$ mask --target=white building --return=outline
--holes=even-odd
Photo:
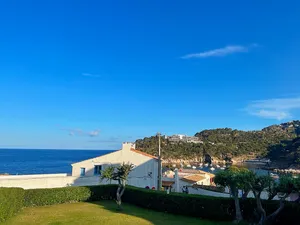
[[[0,176],[0,187],[18,187],[26,189],[49,188],[54,188],[70,186],[84,186],[104,184],[108,181],[100,181],[100,177],[101,171],[110,165],[119,165],[123,163],[131,163],[135,165],[135,167],[128,177],[128,184],[134,186],[145,188],[147,186],[157,188],[158,166],[158,161],[156,157],[137,150],[135,149],[135,145],[131,143],[123,143],[122,149],[118,151],[109,154],[86,160],[72,164],[72,175],[64,174],[49,174],[27,175],[16,175]]]
[[[186,186],[190,186],[195,184],[200,185],[207,185],[207,186],[211,185],[211,179],[209,175],[205,173],[203,174],[192,174],[184,177],[180,179],[179,184],[181,187]]]
[[[114,165],[114,166],[119,165],[123,163],[133,163],[134,167],[133,171],[129,175],[128,180],[128,184],[133,186],[145,188],[147,186],[150,188],[154,187],[157,188],[158,166],[158,159],[153,156],[135,149],[135,144],[126,142],[124,142],[121,150],[105,155],[72,164],[72,177],[78,177],[78,183],[82,183],[80,179],[85,179],[91,177],[99,177],[102,171],[109,166]]]
[[[181,142],[179,141],[190,143],[203,143],[203,141],[202,141],[197,137],[193,136],[189,136],[181,134],[174,134],[176,135],[169,136],[165,136],[165,139],[167,139],[171,142]]]

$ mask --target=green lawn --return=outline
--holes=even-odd
[[[26,208],[15,217],[4,223],[4,225],[65,225],[69,224],[74,225],[85,225],[83,224],[92,225],[164,225],[168,224],[173,225],[211,225],[215,224],[222,225],[228,225],[231,223],[213,222],[207,221],[196,218],[192,218],[174,215],[152,211],[136,207],[128,204],[124,204],[124,210],[121,212],[117,211],[115,202],[111,201],[100,201],[102,202],[88,203],[79,203],[65,204],[50,206]]]

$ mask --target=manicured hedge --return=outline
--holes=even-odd
[[[2,222],[11,217],[21,210],[23,208],[24,198],[24,190],[20,188],[0,188],[0,222]]]
[[[116,194],[117,186],[115,185],[102,185],[100,186],[90,186],[85,188],[88,188],[91,192],[91,194],[88,200],[88,201],[92,201],[109,200],[114,199],[116,198]]]
[[[122,201],[141,207],[158,211],[181,215],[197,217],[212,220],[229,221],[234,220],[235,214],[234,200],[230,198],[224,198],[196,195],[174,193],[168,194],[162,192],[127,186]],[[85,201],[97,201],[105,199],[115,199],[117,186],[115,185],[100,185],[102,186],[78,187],[71,187],[47,189],[39,189],[25,190],[18,188],[0,188],[0,222],[10,217],[16,213],[24,206],[28,207],[33,206],[40,206]],[[300,204],[287,203],[284,209],[279,215],[274,224],[281,225],[289,224],[290,225],[300,225],[298,217],[300,214]],[[255,213],[256,203],[254,199],[241,200],[241,207],[245,220],[252,221],[256,220]],[[279,204],[279,201],[263,201],[263,204],[268,214],[276,210]]]
[[[115,193],[116,187],[115,185],[105,185],[101,186],[77,187],[51,188],[53,189],[31,189],[25,191],[25,207],[32,206],[37,206],[52,205],[56,204],[76,202],[91,201],[97,201],[103,199],[112,199],[112,197]]]
[[[123,201],[129,203],[142,207],[158,211],[188,216],[198,217],[200,218],[212,220],[229,221],[234,220],[235,212],[234,201],[230,198],[223,198],[207,196],[173,193],[169,194],[169,195],[164,192],[160,192],[132,187],[127,187],[123,197]],[[299,225],[300,223],[298,218],[300,214],[300,204],[290,203],[286,203],[284,210],[280,213],[274,222],[274,224],[283,225],[289,224],[290,225]],[[252,221],[257,220],[255,211],[256,205],[255,199],[248,199],[244,200],[241,200],[241,207],[243,214],[245,220]],[[263,204],[268,214],[273,213],[279,206],[279,201],[263,201]]]
[[[160,192],[132,187],[128,187],[125,191],[123,198],[123,201],[142,207],[158,211],[171,213],[175,214],[188,216],[199,217],[205,219],[228,221],[233,220],[234,216],[234,205],[232,200],[228,198],[219,198],[215,197],[175,193],[167,194],[164,192]]]

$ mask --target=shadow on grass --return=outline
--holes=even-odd
[[[116,214],[131,216],[143,219],[148,221],[154,225],[165,225],[169,224],[176,225],[181,225],[185,224],[194,225],[229,225],[233,223],[228,222],[214,221],[202,220],[198,218],[192,217],[188,217],[160,212],[154,211],[147,209],[138,207],[127,203],[123,203],[122,210],[119,210],[117,205],[114,200],[104,200],[106,201],[94,202],[90,203],[95,204],[104,209],[112,212]]]

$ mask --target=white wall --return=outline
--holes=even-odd
[[[84,177],[94,177],[94,169],[95,165],[101,165],[103,170],[111,165],[119,165],[123,163],[131,163],[135,165],[135,167],[129,175],[128,184],[133,186],[142,187],[147,187],[145,186],[153,187],[157,187],[158,164],[157,160],[135,152],[130,150],[131,145],[125,146],[125,148],[123,144],[123,149],[119,151],[115,152],[95,158],[76,163],[72,165],[72,176],[77,177],[80,181],[80,172],[81,168],[85,168],[86,173]]]
[[[68,186],[69,183],[74,183],[72,182],[76,179],[70,176],[67,176],[67,174],[43,174],[41,175],[21,175],[5,176],[1,176],[0,179],[0,187],[20,187],[25,189],[46,188],[50,188],[63,187]]]
[[[189,189],[189,194],[195,194],[204,195],[218,197],[230,197],[230,195],[226,193],[223,193],[211,191],[199,188],[196,189],[191,187],[187,189]]]
[[[72,186],[89,186],[103,184],[108,184],[108,182],[100,182],[99,176],[81,177],[67,176],[67,174],[42,174],[40,175],[20,175],[4,176],[0,176],[0,187],[18,187],[26,189],[49,188],[54,188]],[[134,172],[131,178],[130,176],[127,184],[143,188],[146,186],[153,187],[151,186],[157,187],[153,183],[155,182],[157,177],[153,177],[153,179],[147,178],[136,178]],[[199,188],[197,189],[189,187],[189,194],[195,194],[212,196],[219,197],[230,197],[230,194],[224,193],[215,192]],[[179,185],[179,192],[182,192],[182,187],[188,185],[186,186],[190,186],[190,184],[180,180]],[[298,198],[298,194],[293,194],[286,200],[293,201]],[[262,192],[262,199],[267,199],[267,192]],[[254,198],[252,191],[248,196],[248,198]],[[162,180],[166,180],[170,181],[175,179],[165,178]],[[278,201],[278,196],[273,199]],[[175,184],[172,191],[174,192]],[[116,183],[115,181],[111,183]]]
[[[123,143],[123,147],[122,150],[116,152],[77,163],[72,165],[72,176],[67,176],[67,174],[52,174],[28,175],[0,176],[0,187],[21,187],[25,189],[46,188],[51,188],[71,186],[85,186],[92,185],[107,184],[108,182],[104,181],[100,181],[99,175],[94,176],[94,165],[102,165],[102,170],[111,165],[119,165],[123,163],[131,163],[135,165],[135,167],[128,177],[128,185],[145,188],[147,186],[157,188],[158,162],[156,159],[131,151],[130,149],[136,147],[131,143]],[[80,177],[80,168],[82,167],[86,168],[86,173],[84,177]]]
[[[67,174],[43,174],[39,175],[23,175],[1,176],[0,179],[0,187],[19,187],[25,189],[51,188],[55,188],[71,186],[90,186],[103,184],[107,184],[110,182],[102,181],[101,183],[99,176],[81,177],[67,176]],[[128,177],[128,185],[140,187],[144,189],[145,185],[151,187],[155,186],[153,179],[149,178],[142,178]],[[116,180],[111,183],[116,184]]]

